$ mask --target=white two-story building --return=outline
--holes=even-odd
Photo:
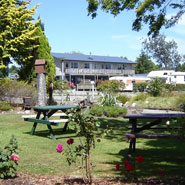
[[[135,75],[135,71],[133,69],[133,65],[137,63],[123,58],[122,57],[100,56],[90,55],[76,54],[56,53],[52,53],[56,67],[56,75],[58,79],[66,79],[71,82],[75,83],[79,89],[82,88],[80,85],[82,85],[83,83],[83,89],[85,84],[86,84],[86,88],[87,87],[90,81],[94,81],[96,83],[97,80],[107,80],[110,78],[108,77],[117,76],[131,76]]]

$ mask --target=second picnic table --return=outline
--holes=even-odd
[[[74,108],[78,108],[80,106],[76,105],[55,105],[53,106],[36,106],[32,107],[35,112],[37,112],[36,118],[29,117],[24,118],[25,121],[32,122],[34,123],[30,134],[33,135],[37,126],[38,123],[45,124],[47,125],[50,135],[53,140],[56,140],[51,126],[53,125],[57,126],[58,125],[57,121],[58,120],[54,121],[48,119],[58,111],[62,111],[62,112],[66,113],[67,110]],[[63,130],[65,130],[67,126],[67,123],[66,123]]]
[[[129,153],[135,152],[136,138],[150,138],[148,139],[157,138],[163,138],[174,137],[178,137],[178,135],[166,134],[146,134],[140,133],[141,131],[151,129],[167,129],[171,127],[160,127],[155,125],[161,124],[163,120],[174,120],[181,116],[185,116],[185,113],[175,112],[165,112],[161,111],[161,113],[159,112],[154,112],[150,113],[150,112],[132,114],[128,114],[123,118],[128,118],[131,125],[131,131],[130,133],[126,133],[126,138],[130,140]],[[146,120],[150,120],[152,121],[141,126],[138,126],[137,123],[139,119]]]

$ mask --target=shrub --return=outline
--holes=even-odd
[[[28,84],[22,81],[12,80],[4,78],[6,79],[0,79],[0,100],[6,100],[6,102],[11,103],[11,98],[23,98],[24,96],[28,96],[32,97],[32,104],[35,104],[37,95],[36,91],[36,87],[35,89],[34,84]]]
[[[133,101],[145,101],[148,96],[148,95],[144,93],[141,93],[137,95],[138,96],[133,97]]]
[[[20,156],[16,155],[18,147],[17,141],[16,140],[14,136],[12,136],[12,138],[10,140],[9,145],[8,145],[4,148],[4,152],[0,147],[0,178],[4,179],[5,178],[11,177],[15,177],[15,174],[17,170],[17,164],[18,166],[17,160],[18,162],[19,157]]]
[[[171,92],[175,90],[175,85],[173,84],[164,84],[164,89],[169,92]]]
[[[155,96],[159,96],[161,93],[163,88],[163,84],[165,84],[158,78],[156,78],[150,82],[149,85],[149,89],[148,90],[151,95],[157,97]]]
[[[142,82],[140,83],[134,83],[133,86],[133,91],[136,92],[144,92],[146,90],[148,83],[146,82]]]
[[[176,84],[175,89],[177,91],[185,91],[185,84]]]
[[[122,96],[121,95],[116,98],[120,103],[124,104],[128,101],[129,101],[130,98],[127,96],[126,95]]]
[[[116,117],[121,116],[122,118],[125,114],[126,116],[127,110],[127,109],[123,107],[115,106],[105,106],[104,108],[104,112],[105,116],[110,117]]]
[[[91,107],[90,112],[93,116],[94,115],[98,116],[102,116],[103,112],[103,106],[96,104],[95,104]]]
[[[177,106],[179,109],[180,110],[184,112],[185,112],[185,94],[184,93],[182,94],[177,98],[177,103],[176,101]]]
[[[0,110],[3,111],[7,111],[13,109],[13,107],[9,104],[5,103],[4,101],[0,101]]]

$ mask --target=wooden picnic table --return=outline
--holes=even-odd
[[[50,135],[53,140],[56,140],[51,126],[53,125],[58,126],[58,123],[53,120],[53,121],[48,119],[58,111],[62,111],[62,112],[66,113],[67,110],[74,108],[78,108],[80,106],[76,105],[55,105],[53,106],[36,106],[32,107],[35,112],[37,113],[36,118],[28,117],[29,118],[24,118],[25,121],[32,122],[34,123],[31,131],[30,134],[33,135],[36,129],[38,123],[42,124],[46,124],[48,128]],[[67,126],[68,122],[66,122],[65,126],[64,126],[63,130],[64,132]]]
[[[129,123],[131,124],[131,131],[130,133],[126,133],[126,137],[130,140],[129,149],[129,153],[135,152],[136,144],[136,138],[150,138],[148,139],[156,138],[167,138],[172,136],[177,137],[178,137],[178,135],[162,134],[147,134],[139,133],[145,130],[154,129],[166,129],[170,128],[166,125],[165,127],[161,127],[155,126],[160,124],[165,120],[167,121],[174,120],[181,116],[185,116],[185,113],[177,112],[163,112],[163,110],[160,114],[160,111],[156,112],[149,113],[151,112],[144,113],[128,114],[125,116],[123,117],[129,119]],[[148,122],[139,127],[137,124],[139,119],[146,120],[150,120],[149,124]]]

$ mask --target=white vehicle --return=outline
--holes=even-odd
[[[153,79],[154,78],[158,78],[156,77],[161,78],[167,79],[169,75],[175,72],[174,70],[163,70],[159,71],[152,71],[146,76],[149,78]]]
[[[185,72],[175,72],[171,73],[168,77],[166,81],[166,83],[171,84],[185,84]]]
[[[132,76],[133,77],[118,76],[113,76],[115,77],[110,77],[109,80],[116,80],[124,83],[125,84],[125,88],[122,90],[127,91],[133,91],[133,83],[139,83],[148,81],[152,80],[150,78],[146,77]]]

